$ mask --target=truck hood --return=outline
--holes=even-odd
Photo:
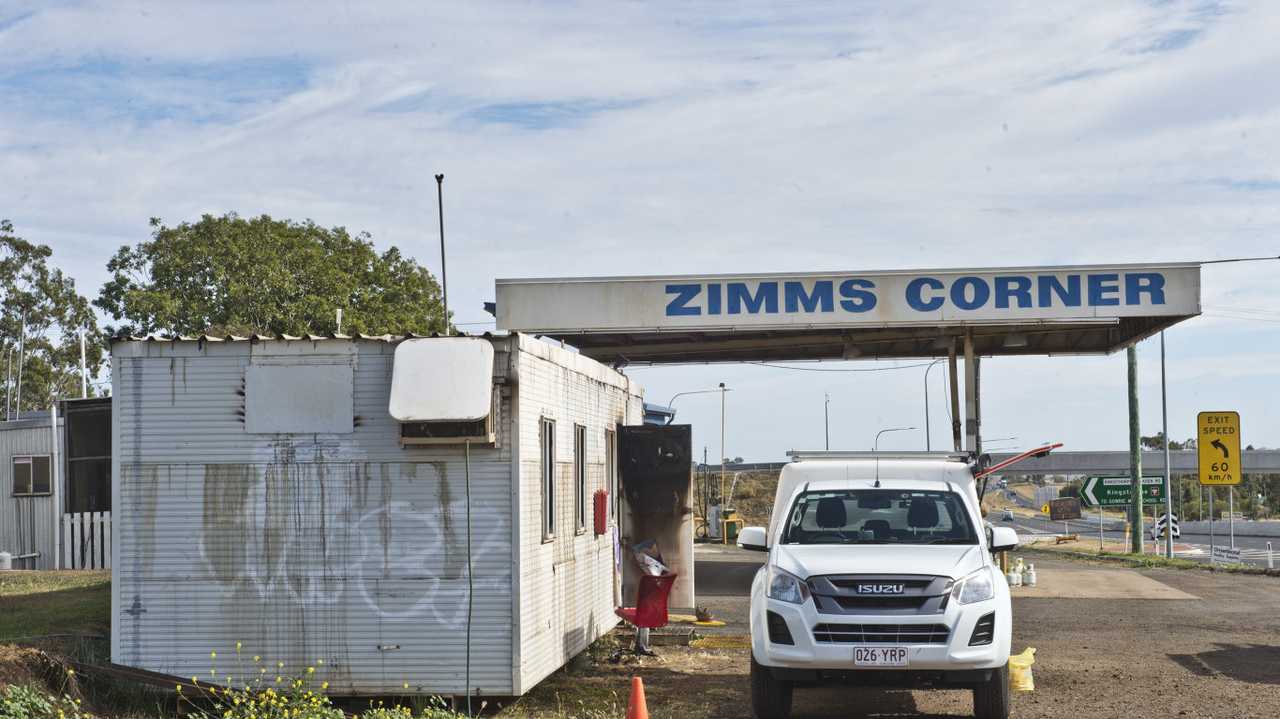
[[[803,579],[815,576],[842,574],[904,574],[946,576],[958,579],[984,565],[981,545],[880,545],[839,546],[825,545],[776,545],[773,560],[778,567]]]

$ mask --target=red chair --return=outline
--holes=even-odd
[[[637,607],[617,607],[614,614],[637,628],[636,649],[638,653],[651,654],[647,645],[647,630],[665,626],[668,622],[668,597],[678,574],[670,573],[657,576],[649,575],[641,575],[637,595]]]

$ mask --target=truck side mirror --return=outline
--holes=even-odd
[[[1016,532],[1013,528],[1007,527],[992,527],[991,532],[990,550],[993,552],[998,552],[1011,550],[1018,546],[1019,540]]]
[[[744,549],[755,551],[768,551],[766,529],[762,527],[746,527],[741,530],[738,536],[737,541],[738,546]]]

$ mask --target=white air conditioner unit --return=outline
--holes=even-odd
[[[493,345],[485,338],[441,337],[405,340],[397,346],[394,358],[389,412],[400,424],[400,440],[403,445],[435,445],[471,442],[493,445],[496,441],[496,417],[501,397],[493,382]]]

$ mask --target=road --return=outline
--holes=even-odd
[[[1280,538],[1236,536],[1234,545],[1242,550],[1241,561],[1256,566],[1267,566],[1267,543],[1272,541],[1275,554],[1272,561],[1280,567]],[[1003,521],[993,514],[987,517],[993,524],[1013,527],[1021,534],[1060,534],[1064,532],[1064,523],[1043,518],[1015,515],[1014,521]],[[1175,543],[1175,556],[1208,563],[1210,554],[1210,538],[1208,534],[1183,533]],[[1098,519],[1094,516],[1069,523],[1070,532],[1081,535],[1081,542],[1098,539]],[[1104,523],[1103,533],[1107,541],[1123,542],[1125,537],[1124,522],[1109,520]],[[1216,546],[1230,546],[1230,537],[1216,533],[1213,539]],[[1147,546],[1152,546],[1148,537]]]

